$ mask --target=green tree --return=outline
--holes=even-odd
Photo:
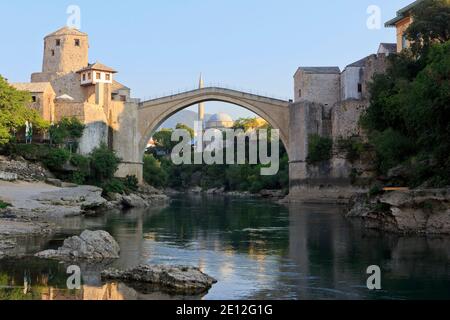
[[[157,147],[165,151],[166,152],[171,152],[171,151],[175,145],[171,140],[172,135],[174,130],[170,129],[163,129],[154,134],[153,138],[155,142]]]
[[[71,141],[75,141],[81,138],[85,129],[85,125],[75,117],[69,118],[64,118],[59,122],[51,126],[49,130],[50,136],[54,144],[60,145],[67,142]]]
[[[121,159],[116,156],[115,152],[111,150],[103,143],[101,146],[93,150],[90,157],[91,169],[92,178],[99,182],[108,180],[112,179],[119,166]]]
[[[450,0],[424,0],[415,7],[412,12],[413,20],[412,24],[407,28],[406,35],[411,42],[411,48],[414,53],[420,55],[430,48],[433,43],[444,43],[450,40]]]
[[[153,155],[144,155],[144,165],[143,169],[144,179],[148,184],[153,186],[157,188],[166,187],[167,183],[167,173],[164,167],[161,166],[161,162],[156,159]]]
[[[33,124],[36,129],[41,130],[46,130],[49,125],[38,113],[35,109],[30,108],[29,105],[31,102],[31,95],[27,92],[17,90],[8,84],[6,80],[0,75],[0,144],[8,143],[11,140],[13,132],[18,130],[24,127],[27,121]]]
[[[195,137],[195,134],[193,129],[186,125],[179,123],[178,125],[177,123],[176,129],[180,130],[184,130],[188,131],[192,139]]]

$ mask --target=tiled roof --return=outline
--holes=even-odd
[[[46,36],[45,38],[55,36],[66,35],[83,36],[87,36],[87,34],[80,31],[74,28],[71,28],[66,26],[62,28],[61,28],[54,32]]]
[[[297,72],[300,71],[307,72],[305,73],[320,74],[339,74],[340,72],[340,68],[338,67],[300,67]]]
[[[78,73],[90,70],[103,71],[114,73],[118,73],[115,70],[101,63],[97,62],[96,63],[90,64],[86,67],[76,72]]]

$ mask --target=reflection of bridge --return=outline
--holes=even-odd
[[[190,91],[143,102],[139,104],[138,111],[138,131],[140,135],[139,149],[143,152],[148,142],[157,128],[169,118],[176,113],[190,106],[209,101],[217,101],[224,102],[240,106],[253,112],[264,119],[273,127],[280,130],[281,138],[287,149],[289,146],[289,102],[228,89],[215,87],[210,87]]]

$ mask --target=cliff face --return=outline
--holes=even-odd
[[[445,189],[428,189],[390,192],[370,198],[366,195],[361,194],[354,197],[351,202],[351,208],[347,215],[348,218],[358,220],[367,228],[380,230],[397,233],[408,234],[412,233],[421,234],[450,234],[450,188]]]

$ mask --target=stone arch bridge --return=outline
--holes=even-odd
[[[115,110],[113,129],[113,147],[122,161],[117,176],[122,177],[133,174],[143,181],[143,156],[149,140],[155,132],[166,120],[179,111],[202,102],[217,101],[229,103],[248,109],[267,121],[274,128],[280,130],[280,137],[288,152],[290,161],[290,172],[291,192],[293,186],[303,185],[310,180],[307,170],[306,162],[309,134],[314,133],[323,135],[326,126],[323,122],[324,116],[324,105],[307,102],[298,102],[286,101],[219,87],[208,87],[141,102],[128,102],[119,110]]]

